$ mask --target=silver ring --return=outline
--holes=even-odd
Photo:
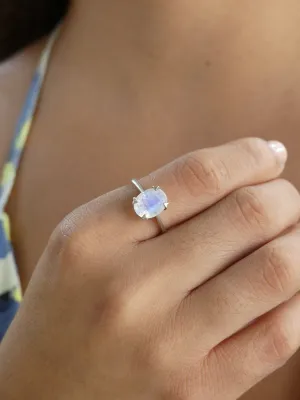
[[[169,204],[168,199],[166,194],[159,186],[155,186],[149,189],[145,190],[141,184],[135,179],[133,179],[132,182],[135,187],[139,190],[140,194],[136,197],[133,198],[133,207],[136,214],[141,218],[147,220],[155,217],[162,232],[166,232],[166,229],[160,217],[160,215],[163,211],[167,210]]]

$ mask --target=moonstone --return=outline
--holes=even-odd
[[[133,201],[134,210],[138,216],[142,218],[149,219],[156,217],[163,211],[165,210],[168,203],[167,197],[164,191],[159,188],[152,188],[146,190],[138,195]]]

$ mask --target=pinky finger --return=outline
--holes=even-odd
[[[220,344],[216,348],[211,351],[206,360],[207,370],[217,372],[216,380],[220,385],[214,398],[224,400],[237,398],[243,394],[261,380],[285,364],[300,346],[300,293],[290,300],[264,316],[257,320],[252,324]]]

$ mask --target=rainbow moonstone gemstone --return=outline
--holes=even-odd
[[[140,217],[144,219],[148,219],[155,218],[165,210],[167,209],[168,205],[168,200],[167,196],[163,190],[158,187],[154,187],[146,190],[141,193],[133,199],[133,204],[136,214]]]

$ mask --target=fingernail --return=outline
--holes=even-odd
[[[275,154],[280,163],[283,165],[286,163],[288,156],[287,150],[286,148],[281,142],[277,141],[270,141],[269,140],[268,145],[270,148]]]

